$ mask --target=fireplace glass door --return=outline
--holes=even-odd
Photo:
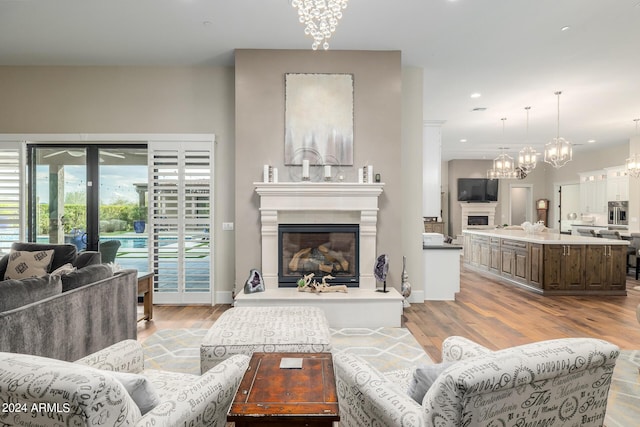
[[[344,284],[351,287],[357,287],[359,280],[359,226],[355,224],[314,224],[310,225],[302,224],[280,224],[279,229],[279,287],[295,287],[297,281],[305,275],[313,273],[316,280],[320,281],[322,277],[329,275],[334,278],[327,280],[327,284]]]

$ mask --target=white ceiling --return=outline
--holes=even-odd
[[[557,99],[553,92],[560,90],[560,135],[575,144],[574,159],[584,150],[625,143],[637,132],[633,118],[640,118],[640,0],[351,0],[331,41],[331,50],[401,50],[403,66],[424,68],[424,120],[443,120],[443,158],[494,158],[502,145],[513,155],[528,141],[541,152],[544,143],[557,135]],[[288,0],[0,0],[0,65],[232,65],[234,48],[279,49],[308,49],[312,45]],[[526,135],[526,106],[531,106],[528,139]],[[469,98],[474,91],[483,94],[479,99]],[[475,107],[487,107],[485,112],[471,112]],[[503,131],[501,117],[507,117]]]

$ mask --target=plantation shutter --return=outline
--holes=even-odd
[[[25,174],[24,169],[25,162],[24,144],[17,142],[2,142],[3,146],[0,150],[0,253],[8,253],[13,242],[20,241],[25,241],[25,222],[24,213],[26,212],[25,205],[24,190],[25,182],[24,178]]]
[[[213,141],[199,142],[162,142],[149,143],[149,216],[150,236],[149,253],[155,288],[154,302],[163,303],[194,303],[213,302],[211,290],[213,286],[213,187]]]

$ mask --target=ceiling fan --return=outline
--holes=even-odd
[[[82,150],[65,149],[58,151],[43,156],[43,158],[50,158],[62,154],[67,154],[73,157],[81,157],[86,155],[85,151]],[[103,155],[123,159],[126,157],[122,154],[118,153],[113,153],[106,151],[101,151],[100,154]]]

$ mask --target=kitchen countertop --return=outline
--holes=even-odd
[[[443,243],[439,245],[427,245],[423,244],[423,250],[443,250],[441,249],[450,250],[459,250],[464,248],[460,245],[456,245],[447,243]]]
[[[491,237],[495,237],[522,241],[541,244],[575,244],[598,245],[623,245],[628,246],[630,242],[626,240],[618,240],[562,234],[551,232],[542,232],[529,234],[521,230],[513,230],[496,229],[492,230],[463,230],[463,233]]]

